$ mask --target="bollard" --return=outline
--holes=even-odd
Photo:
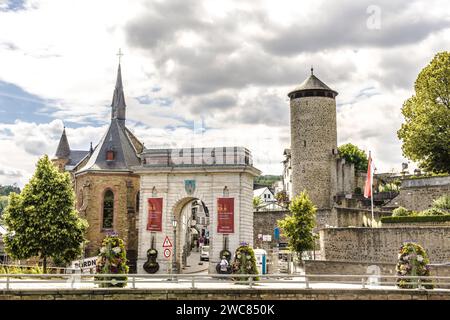
[[[196,277],[192,276],[191,285],[191,289],[195,289],[195,278]]]
[[[135,278],[135,276],[133,276],[132,279],[132,288],[135,289],[136,289]]]
[[[6,290],[9,291],[10,287],[10,280],[9,275],[7,275],[6,280],[7,281],[6,284]]]

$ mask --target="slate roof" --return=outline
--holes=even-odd
[[[89,154],[89,151],[79,150],[72,150],[70,151],[69,162],[66,164],[72,166],[76,166],[79,162],[85,158],[85,156]]]
[[[140,159],[137,155],[137,151],[134,147],[132,142],[126,131],[127,129],[119,123],[119,119],[112,119],[107,131],[98,144],[87,162],[78,172],[106,170],[109,171],[132,171],[130,166],[136,166],[140,165]],[[106,161],[106,154],[109,150],[114,151],[114,160],[110,161]]]
[[[70,148],[67,137],[66,133],[65,128],[64,128],[55,154],[55,157],[59,159],[65,159],[69,158],[70,154]]]
[[[311,75],[303,82],[289,93],[288,96],[292,93],[300,91],[311,90],[325,90],[333,92],[336,96],[338,93],[334,90],[332,89],[314,75],[312,69],[311,71]]]

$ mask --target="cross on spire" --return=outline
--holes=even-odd
[[[121,57],[125,54],[122,53],[121,48],[119,48],[119,52],[115,55],[119,56],[119,65],[121,62]]]
[[[313,70],[314,70],[313,66],[311,66],[311,75],[313,75]]]

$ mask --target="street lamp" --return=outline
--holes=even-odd
[[[176,250],[177,242],[176,235],[177,221],[174,216],[172,220],[172,224],[174,232],[174,236],[173,253],[172,273],[177,273],[177,265],[176,258],[177,260]]]

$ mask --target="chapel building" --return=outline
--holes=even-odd
[[[72,176],[76,195],[76,205],[80,215],[88,221],[89,225],[87,232],[88,242],[84,251],[85,258],[97,255],[103,240],[107,234],[115,233],[125,241],[130,272],[135,272],[137,255],[138,239],[137,223],[139,208],[139,195],[140,177],[132,171],[132,167],[141,165],[139,154],[145,149],[143,145],[126,126],[126,106],[122,81],[120,62],[111,107],[111,120],[108,128],[98,144],[87,151],[71,150],[66,133],[64,129],[54,157],[52,161],[60,170],[69,172]]]

